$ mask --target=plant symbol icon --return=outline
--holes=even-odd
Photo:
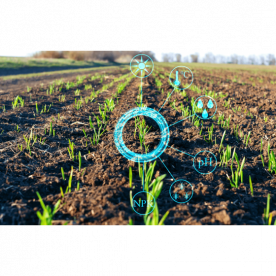
[[[174,197],[177,201],[178,196],[178,195],[179,194],[175,193]]]
[[[210,109],[213,108],[213,103],[211,99],[208,101],[207,107]]]
[[[198,102],[197,107],[201,109],[203,106],[203,101],[202,103],[201,98]]]
[[[182,190],[184,188],[183,183],[181,183],[180,188]]]
[[[189,196],[186,192],[185,197],[187,200]]]
[[[208,118],[208,112],[206,110],[205,108],[202,114],[202,116],[204,119]]]

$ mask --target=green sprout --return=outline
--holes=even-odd
[[[250,187],[251,195],[254,196],[253,184],[252,183],[251,176],[249,176],[249,183]]]
[[[37,215],[40,221],[40,225],[52,225],[52,222],[54,214],[57,212],[60,204],[60,200],[58,200],[53,209],[53,212],[51,209],[48,205],[46,207],[45,205],[42,198],[39,193],[40,192],[36,192],[37,195],[39,199],[41,206],[43,210],[43,214],[42,215],[40,211],[37,211]]]
[[[79,150],[79,157],[78,155],[79,159],[79,171],[81,171],[81,152]]]
[[[271,225],[272,221],[272,212],[269,216],[270,210],[270,194],[268,194],[267,197],[267,205],[265,209],[264,210],[264,224],[267,225]],[[276,225],[276,219],[274,222],[274,225]]]

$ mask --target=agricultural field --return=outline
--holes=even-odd
[[[88,68],[108,66],[114,65],[115,64],[104,62],[80,61],[73,60],[69,59],[41,59],[29,57],[0,57],[0,77],[7,79],[12,79],[11,75],[18,75],[17,77],[25,77],[31,74],[35,74],[45,72],[62,71],[67,70],[74,70],[84,68]]]
[[[72,225],[78,224],[111,225],[253,225],[275,224],[276,219],[276,159],[276,69],[266,70],[262,68],[221,66],[205,67],[195,64],[183,64],[193,71],[193,84],[186,90],[173,90],[169,77],[172,69],[182,64],[155,63],[153,73],[142,81],[134,76],[127,66],[110,66],[67,73],[34,76],[30,78],[0,79],[0,224],[35,224]],[[128,110],[138,107],[147,107],[160,112],[169,126],[170,137],[168,146],[159,158],[143,165],[127,159],[118,151],[114,141],[114,133],[117,122]],[[160,130],[154,120],[141,116],[130,120],[125,124],[123,136],[127,147],[134,152],[141,154],[150,152],[156,148],[160,141]],[[133,195],[142,190],[142,186],[155,196],[156,206],[152,213],[142,216],[133,211]],[[211,151],[217,158],[217,167],[211,174],[200,174],[194,169],[192,156],[202,151]],[[180,204],[171,199],[169,192],[173,180],[184,179],[192,184],[193,194],[188,203]],[[197,98],[205,95],[213,98],[217,105],[217,111],[210,120],[203,120],[195,116],[194,104]]]

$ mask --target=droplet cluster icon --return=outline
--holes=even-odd
[[[205,95],[197,98],[194,104],[193,109],[195,115],[201,119],[207,120],[205,119],[211,119],[215,114],[217,110],[217,106],[216,102],[212,97]]]

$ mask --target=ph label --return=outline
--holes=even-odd
[[[199,160],[198,163],[198,168],[201,169],[199,168],[206,166],[204,167],[208,166],[212,166],[212,156],[211,159],[210,157],[208,161],[208,158],[205,158],[205,162],[204,160]]]
[[[201,151],[195,155],[193,162],[193,165],[196,171],[201,174],[209,174],[213,172],[216,168],[217,164],[217,160],[215,155],[212,152],[208,151]]]

